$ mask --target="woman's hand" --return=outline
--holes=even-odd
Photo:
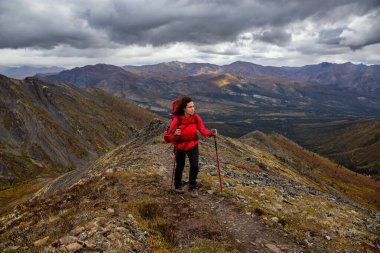
[[[175,136],[180,136],[181,134],[181,129],[179,128],[177,128],[174,133]]]
[[[218,132],[217,134],[217,129],[211,129],[210,137],[213,136],[217,136]]]

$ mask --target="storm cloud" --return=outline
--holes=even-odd
[[[237,55],[242,51],[227,45],[239,45],[243,38],[249,36],[244,45],[261,45],[266,44],[285,48],[305,36],[313,37],[313,43],[329,46],[337,46],[355,50],[374,44],[380,43],[380,1],[376,0],[319,0],[258,0],[254,1],[244,0],[231,1],[225,0],[156,0],[152,1],[130,0],[115,0],[93,1],[75,0],[59,1],[37,0],[33,1],[21,0],[2,0],[0,4],[0,49],[18,49],[27,48],[51,50],[64,47],[87,50],[96,49],[105,49],[109,50],[131,46],[142,46],[163,47],[177,43],[183,43],[200,47],[200,51],[226,52],[226,56],[235,51]],[[224,49],[204,49],[219,43],[227,43]],[[305,28],[307,33],[301,34]]]

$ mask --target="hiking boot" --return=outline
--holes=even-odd
[[[195,189],[191,189],[190,191],[189,189],[190,196],[194,198],[197,198],[199,195],[197,190]]]
[[[174,191],[174,192],[178,194],[182,194],[185,193],[184,189],[181,187],[177,187],[179,188],[175,188]]]

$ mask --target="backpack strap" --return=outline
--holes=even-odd
[[[196,114],[194,114],[194,116],[196,127],[198,123],[198,117],[200,117]]]
[[[178,121],[177,126],[177,128],[181,126],[182,122],[182,118],[179,116],[177,116]]]
[[[196,114],[194,114],[194,118],[192,122],[188,123],[184,123],[185,125],[183,129],[185,129],[188,125],[195,124],[197,128],[198,121],[198,117],[200,117]],[[181,116],[178,116],[179,124],[180,126],[182,123],[182,121]],[[181,142],[185,142],[190,140],[181,140],[180,137],[177,141],[178,143]],[[195,140],[199,140],[199,136],[197,132],[196,135]]]

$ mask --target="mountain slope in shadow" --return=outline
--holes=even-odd
[[[0,214],[7,205],[14,205],[13,200],[32,193],[45,183],[63,173],[81,166],[133,137],[139,130],[157,116],[119,98],[114,98],[101,90],[93,89],[84,90],[71,85],[63,84],[56,85],[34,78],[27,78],[23,80],[11,79],[0,75],[0,191]]]
[[[367,174],[379,179],[380,171],[380,118],[352,121],[335,121],[327,123],[311,124],[305,124],[294,128],[290,135],[293,139],[309,149],[313,150],[359,173]]]

